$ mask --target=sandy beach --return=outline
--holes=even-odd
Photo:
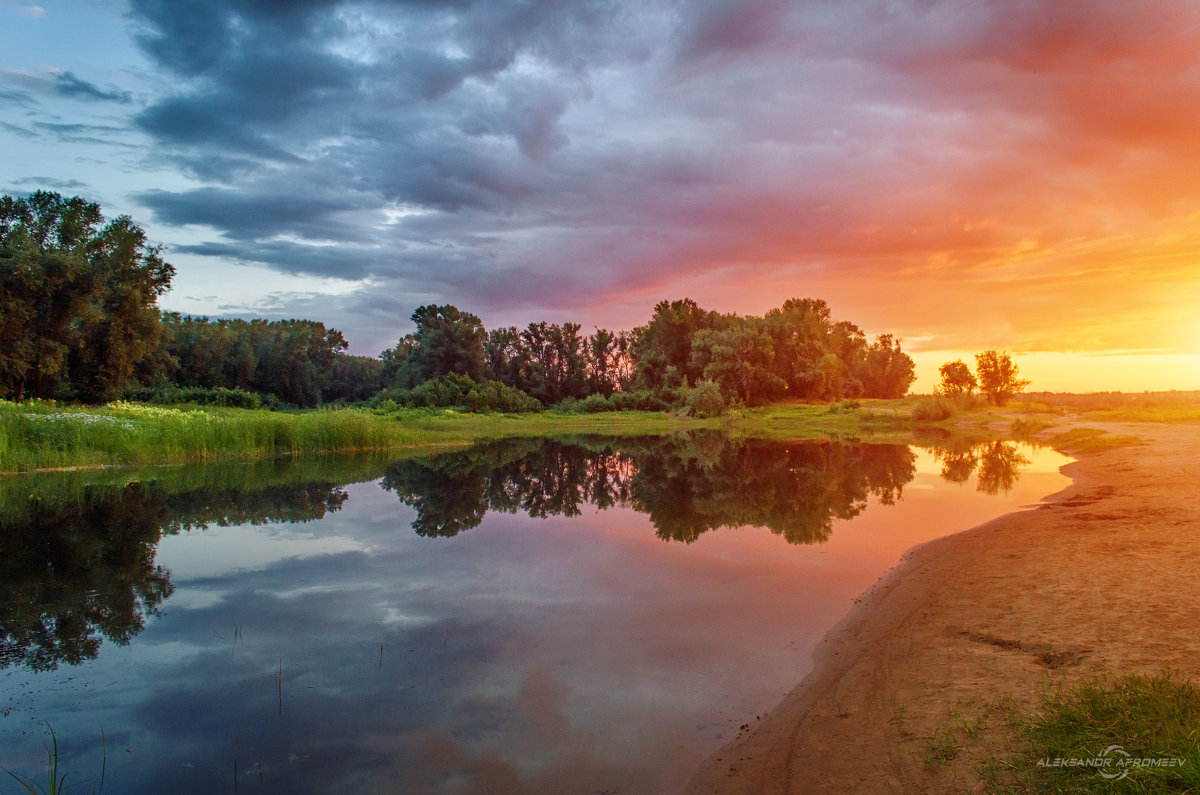
[[[754,724],[748,735],[713,754],[697,769],[687,793],[879,792],[961,792],[981,789],[978,760],[1007,751],[1012,742],[1003,715],[1034,710],[1045,687],[1095,673],[1154,672],[1174,668],[1200,680],[1200,494],[1200,429],[1194,426],[1088,423],[1114,434],[1137,436],[1147,443],[1084,454],[1062,470],[1074,483],[1032,509],[1001,517],[984,525],[916,547],[870,591],[814,652],[814,670],[775,709]],[[951,760],[928,764],[930,739],[950,729],[967,738]]]

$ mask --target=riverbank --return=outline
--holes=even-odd
[[[874,587],[816,649],[813,672],[741,740],[715,753],[698,769],[687,791],[691,793],[861,792],[964,792],[1000,784],[1026,764],[1010,720],[1037,711],[1045,689],[1100,673],[1156,672],[1173,669],[1200,681],[1200,579],[1195,576],[1200,557],[1200,429],[1194,425],[1138,425],[1099,425],[1113,436],[1137,436],[1147,444],[1088,451],[1062,470],[1074,483],[1039,506],[912,549],[900,565]]]
[[[481,440],[507,437],[576,434],[623,435],[654,435],[693,430],[720,430],[739,436],[783,438],[816,438],[908,441],[915,426],[911,416],[914,398],[891,401],[866,401],[849,404],[784,405],[738,412],[715,418],[693,418],[676,413],[632,411],[594,413],[475,414],[446,409],[376,410],[349,408],[286,412],[206,406],[163,406],[123,402],[94,407],[59,405],[45,400],[15,404],[0,400],[0,473],[53,469],[205,462],[323,453],[420,450],[463,445]]]

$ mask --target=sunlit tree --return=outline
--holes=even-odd
[[[998,353],[993,349],[976,354],[976,369],[980,390],[997,406],[1003,405],[1027,386],[1029,381],[1018,378],[1019,370],[1006,352]]]
[[[956,360],[942,365],[939,369],[941,380],[936,390],[944,395],[960,395],[965,394],[970,395],[978,386],[978,382],[968,365],[961,360]]]

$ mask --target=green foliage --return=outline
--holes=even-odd
[[[398,447],[424,437],[387,419],[364,410],[352,409],[290,413],[215,407],[176,408],[120,402],[97,408],[60,407],[53,402],[0,403],[0,472],[59,466],[99,465],[214,460],[235,457],[253,458],[316,452],[347,452]]]
[[[774,343],[762,320],[747,318],[723,330],[703,329],[694,334],[692,340],[692,365],[702,373],[704,380],[695,382],[697,388],[703,383],[709,383],[729,397],[738,397],[747,405],[755,405],[779,396],[787,389],[787,382],[775,373],[776,366]]]
[[[476,383],[468,376],[455,373],[450,374],[424,382],[410,391],[407,405],[414,407],[452,407],[465,405],[467,395]]]
[[[1011,783],[1034,790],[1068,793],[1107,792],[1145,793],[1196,792],[1200,787],[1200,688],[1181,674],[1169,672],[1152,675],[1132,674],[1119,677],[1105,676],[1087,678],[1071,686],[1046,693],[1041,713],[1024,719],[1019,728],[1031,747],[1023,759],[1010,767],[1016,780]],[[1062,759],[1093,760],[1111,758],[1105,767],[1037,765],[1039,761]],[[1124,760],[1164,759],[1183,760],[1170,766],[1122,764]]]
[[[605,397],[603,394],[595,393],[588,396],[578,403],[578,410],[583,413],[595,413],[613,411],[617,410],[614,403],[611,398]]]
[[[265,408],[280,408],[280,402],[271,395],[267,401],[259,394],[240,389],[192,387],[179,387],[167,382],[161,382],[150,387],[126,391],[123,398],[129,401],[165,405],[195,404],[250,409]]]
[[[508,413],[538,412],[544,410],[541,402],[519,390],[496,381],[488,380],[472,386],[465,397],[464,404],[469,411],[479,412],[492,411]]]
[[[347,344],[341,332],[314,321],[304,320],[279,321],[199,318],[164,312],[162,319],[162,361],[171,381],[182,388],[233,389],[248,391],[292,405],[314,407],[324,399],[365,399],[377,391],[377,373],[383,364],[344,355]]]
[[[976,354],[976,370],[980,390],[997,406],[1002,406],[1015,395],[1020,393],[1031,382],[1019,378],[1018,368],[1007,353],[999,353],[993,350],[989,350]]]
[[[494,412],[515,413],[543,411],[542,403],[517,389],[492,380],[476,382],[466,376],[451,374],[444,377],[427,381],[411,389],[388,389],[380,391],[373,401],[378,409],[388,401],[396,408],[460,408],[475,412]]]
[[[161,258],[161,249],[147,245],[143,230],[124,215],[104,224],[99,206],[77,197],[66,199],[56,193],[39,191],[26,198],[0,197],[0,396],[49,398],[59,395],[95,402],[112,399],[135,380],[141,366],[155,354],[159,326],[156,299],[168,289],[175,270]]]
[[[666,397],[667,390],[691,387],[701,378],[717,382],[727,401],[736,398],[749,407],[785,397],[807,400],[835,400],[844,397],[894,398],[904,395],[915,379],[915,365],[890,335],[883,335],[870,345],[859,328],[845,321],[833,322],[828,304],[818,299],[790,299],[761,318],[719,314],[702,310],[694,301],[660,302],[649,325],[637,331],[634,349],[637,383]]]
[[[688,390],[684,402],[685,406],[693,416],[701,418],[719,416],[725,412],[728,404],[720,388],[715,382],[707,380],[699,380],[695,386]]]
[[[449,305],[427,305],[416,309],[410,318],[416,325],[415,344],[408,353],[408,362],[418,382],[455,375],[481,380],[485,374],[484,341],[487,335],[479,318]]]
[[[883,334],[878,337],[876,342],[867,348],[864,361],[859,371],[859,378],[863,385],[863,396],[875,398],[898,398],[904,396],[915,379],[915,365],[912,359],[900,349],[900,341],[895,339],[889,334]]]

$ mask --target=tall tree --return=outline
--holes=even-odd
[[[417,327],[415,334],[416,344],[408,356],[414,367],[414,372],[419,381],[426,381],[454,373],[480,380],[486,376],[486,361],[484,345],[487,335],[480,318],[450,305],[426,305],[414,311],[411,318]]]
[[[884,334],[879,336],[875,342],[867,348],[865,357],[859,373],[859,379],[863,382],[863,396],[874,398],[898,398],[904,396],[915,379],[915,364],[911,358],[901,350],[900,341],[893,338],[892,334]]]
[[[717,314],[703,309],[691,298],[671,302],[663,301],[655,306],[654,314],[647,325],[636,330],[635,344],[636,378],[642,388],[655,389],[691,384],[702,375],[699,363],[692,364],[692,338],[697,331],[725,326]]]
[[[978,382],[968,365],[961,360],[956,360],[942,365],[939,369],[941,379],[937,390],[944,395],[958,395],[965,394],[970,395],[978,386]]]
[[[97,401],[111,399],[130,383],[140,363],[155,353],[159,327],[156,300],[168,289],[175,270],[161,258],[161,249],[147,245],[144,232],[125,215],[105,224],[99,206],[78,197],[66,199],[56,193],[39,191],[26,198],[0,197],[0,365],[0,395],[49,397],[59,394]]]
[[[976,354],[976,370],[980,390],[997,406],[1003,405],[1027,386],[1030,382],[1019,378],[1019,371],[1007,352],[999,353],[993,349]]]

